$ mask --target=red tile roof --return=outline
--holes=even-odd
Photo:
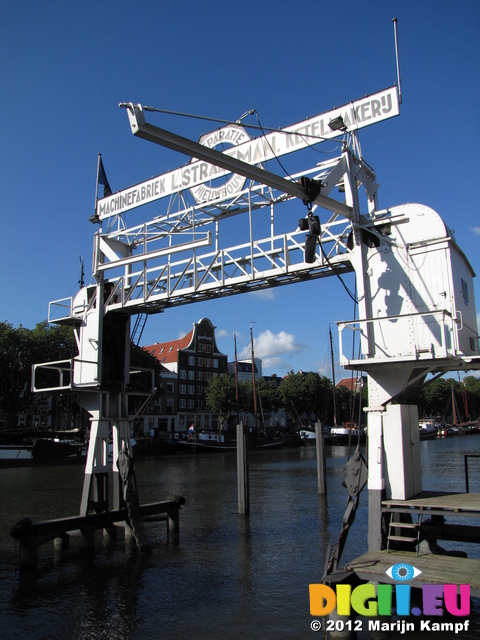
[[[346,378],[342,378],[336,385],[336,387],[344,387],[351,391],[356,390],[361,383],[361,379],[360,377],[356,378],[348,377]]]
[[[191,342],[193,335],[193,328],[187,335],[180,339],[169,341],[162,343],[157,343],[148,346],[144,346],[143,349],[158,359],[161,364],[168,363],[177,362],[178,358],[177,354],[179,350],[187,348]]]

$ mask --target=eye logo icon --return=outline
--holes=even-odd
[[[423,572],[411,565],[403,563],[399,563],[391,566],[385,572],[390,578],[398,582],[406,582],[410,581],[421,574]]]

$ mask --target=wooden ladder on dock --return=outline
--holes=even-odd
[[[392,512],[390,517],[389,528],[387,539],[387,553],[390,551],[390,541],[414,544],[416,548],[416,554],[418,557],[419,549],[421,528],[422,518],[422,514],[415,514],[419,517],[416,522],[409,522],[401,521],[401,513]]]

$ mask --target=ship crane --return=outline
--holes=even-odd
[[[430,373],[480,368],[472,268],[438,214],[425,205],[411,204],[378,209],[376,174],[359,153],[357,129],[400,114],[397,87],[390,88],[252,140],[243,126],[233,123],[192,141],[147,122],[143,106],[124,102],[133,135],[185,154],[191,161],[184,166],[99,200],[94,218],[101,226],[94,234],[94,285],[82,288],[76,297],[51,302],[48,320],[73,325],[79,353],[73,360],[34,366],[33,390],[45,390],[36,381],[43,368],[53,368],[60,374],[56,388],[81,392],[83,405],[91,414],[91,431],[80,514],[108,509],[108,465],[105,455],[107,439],[114,434],[114,508],[120,508],[124,500],[122,478],[115,463],[123,451],[130,456],[128,419],[125,400],[130,382],[129,352],[131,315],[162,312],[179,305],[335,275],[355,272],[358,320],[338,322],[342,365],[368,373],[369,501],[369,549],[381,548],[381,501],[383,496],[404,499],[421,491],[417,406],[403,403]],[[341,135],[344,140],[340,155],[283,177],[262,168],[267,161],[284,154],[300,154],[311,145]],[[126,227],[126,213],[155,202],[165,205],[152,219]],[[352,329],[360,334],[362,355],[354,361],[343,354],[346,333]],[[224,246],[223,227],[235,218],[238,243]],[[292,202],[300,202],[304,215],[292,223]],[[221,152],[214,148],[227,139],[231,147]]]

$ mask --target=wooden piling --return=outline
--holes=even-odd
[[[317,470],[318,484],[318,493],[322,495],[326,493],[327,485],[326,471],[325,452],[323,430],[322,422],[318,422],[315,424],[316,442]]]
[[[180,522],[179,509],[172,509],[167,512],[167,539],[169,544],[179,545],[180,526]]]
[[[48,542],[54,542],[55,550],[67,549],[72,539],[77,539],[79,550],[84,553],[93,552],[95,547],[95,531],[100,530],[107,530],[111,532],[118,527],[125,527],[125,537],[128,538],[129,516],[126,509],[121,509],[105,512],[69,517],[46,521],[34,522],[29,518],[24,518],[10,529],[10,535],[19,542],[20,552],[20,567],[36,567],[38,560],[38,547]],[[168,541],[172,544],[179,544],[179,513],[181,506],[185,504],[185,499],[179,495],[174,498],[166,501],[138,506],[138,516],[142,521],[161,516],[168,521]]]
[[[248,455],[247,429],[241,422],[237,427],[236,435],[237,449],[237,481],[238,503],[238,513],[244,515],[249,515],[250,511],[249,482]]]

